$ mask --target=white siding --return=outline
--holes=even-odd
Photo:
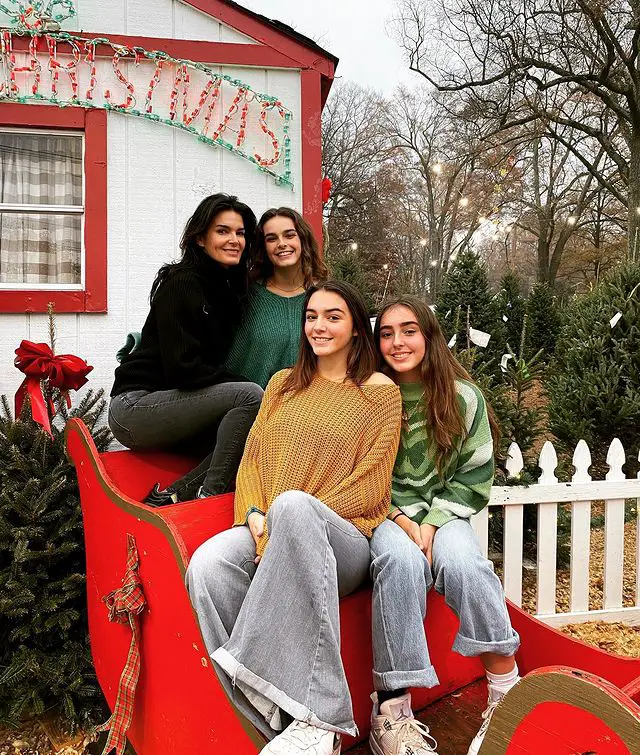
[[[116,363],[115,354],[129,330],[140,330],[148,310],[148,296],[151,283],[159,266],[178,255],[178,241],[185,222],[203,197],[214,192],[223,191],[236,194],[250,205],[258,216],[269,206],[288,205],[301,210],[300,75],[298,71],[272,70],[249,68],[223,68],[222,72],[249,84],[257,90],[278,96],[294,113],[291,129],[292,177],[295,189],[277,185],[272,177],[258,171],[253,164],[225,150],[199,142],[194,135],[138,118],[117,113],[108,114],[108,314],[61,314],[57,316],[57,353],[73,353],[86,359],[94,368],[87,387],[110,389]],[[0,315],[0,393],[6,393],[11,399],[23,376],[13,367],[14,351],[22,338],[48,343],[46,314],[32,315]],[[117,21],[116,6],[122,15],[123,0],[107,3],[95,1],[95,21],[84,27],[99,32],[104,30],[97,18]],[[102,59],[99,79],[111,83],[114,100],[124,99],[121,86],[113,80],[110,61]],[[150,62],[135,69],[131,65],[126,72],[136,82],[148,82]],[[149,18],[156,16],[159,24],[162,19],[152,8],[170,4],[157,1],[147,8]],[[140,28],[139,34],[163,34],[167,31]],[[141,5],[137,0],[126,0],[128,12]],[[89,5],[86,0],[80,0],[85,12]],[[137,106],[143,108],[143,92]]]
[[[165,38],[244,43],[256,43],[253,39],[238,32],[179,0],[77,0],[78,16],[64,27],[108,34],[124,34]]]

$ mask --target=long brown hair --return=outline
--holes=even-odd
[[[250,282],[265,281],[273,275],[273,266],[267,254],[265,241],[264,226],[272,218],[280,216],[291,219],[301,242],[301,254],[300,261],[304,279],[304,287],[308,288],[314,284],[325,280],[328,276],[327,268],[321,256],[318,244],[310,226],[300,213],[289,207],[270,208],[263,213],[258,223],[252,261],[249,273]]]
[[[424,358],[420,367],[421,382],[424,386],[422,405],[424,411],[428,436],[436,447],[436,466],[439,473],[443,473],[454,449],[456,438],[464,438],[467,432],[464,420],[459,407],[455,382],[456,378],[465,380],[475,385],[475,381],[454,356],[448,346],[438,320],[427,304],[416,297],[405,295],[396,298],[386,303],[377,316],[374,332],[375,343],[381,360],[381,369],[388,374],[394,372],[382,357],[380,349],[380,332],[383,315],[393,307],[404,306],[411,310],[414,314],[426,345]],[[485,399],[494,447],[494,453],[498,453],[501,432],[492,408]]]
[[[298,357],[292,370],[283,383],[280,390],[281,395],[290,392],[297,392],[309,387],[317,371],[317,358],[304,332],[307,308],[314,293],[323,290],[337,294],[343,299],[352,317],[354,334],[347,359],[347,370],[345,382],[348,380],[357,386],[361,386],[376,370],[378,359],[365,303],[357,289],[347,282],[336,280],[331,280],[310,287],[306,293],[303,306],[302,321],[302,332]]]

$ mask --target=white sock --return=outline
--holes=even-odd
[[[492,702],[499,700],[520,680],[517,664],[515,664],[513,669],[505,674],[495,674],[486,670],[487,681],[488,680],[489,695]]]

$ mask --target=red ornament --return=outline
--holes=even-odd
[[[51,436],[50,416],[56,413],[50,397],[46,402],[41,383],[45,379],[52,388],[58,388],[65,396],[68,406],[71,406],[68,390],[77,390],[87,382],[87,375],[93,368],[82,359],[72,354],[55,355],[47,344],[23,340],[16,350],[15,366],[26,375],[15,396],[15,409],[16,417],[20,416],[26,393],[30,396],[33,419]]]
[[[329,200],[332,187],[332,182],[330,178],[324,177],[321,184],[322,204],[325,205]]]

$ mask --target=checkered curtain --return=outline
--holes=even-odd
[[[38,213],[37,205],[82,205],[82,139],[74,136],[47,134],[0,132],[0,203],[35,205],[32,212],[8,212],[0,210],[0,283],[81,283],[81,214]]]

